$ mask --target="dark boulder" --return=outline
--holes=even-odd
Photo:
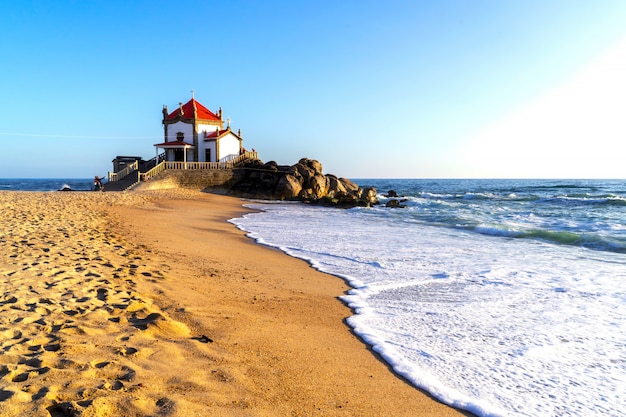
[[[331,174],[323,174],[321,162],[302,157],[294,166],[282,166],[273,161],[264,164],[260,161],[254,161],[239,169],[239,180],[230,187],[230,193],[242,197],[275,200],[298,200],[318,204],[340,207],[370,206],[378,203],[375,189],[369,188],[363,190],[349,179],[339,178]]]
[[[363,192],[360,201],[364,202],[366,207],[379,204],[379,202],[377,198],[377,192],[375,188],[371,187],[367,187]]]
[[[385,205],[385,207],[390,208],[404,208],[407,206],[405,205],[400,204],[400,201],[396,199],[390,199]]]
[[[291,174],[286,174],[279,178],[273,193],[273,199],[286,200],[291,200],[299,196],[302,190],[302,184],[300,179],[298,176]]]

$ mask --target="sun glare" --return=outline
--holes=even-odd
[[[480,176],[501,177],[586,177],[623,178],[626,174],[615,161],[623,159],[621,154],[626,132],[626,38],[573,76],[537,100],[528,104],[496,123],[472,135],[459,153],[465,164],[473,165],[471,170]]]

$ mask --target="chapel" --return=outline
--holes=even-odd
[[[180,103],[176,110],[170,112],[165,104],[162,111],[165,142],[154,145],[158,153],[161,148],[164,152],[166,161],[183,162],[223,162],[231,160],[240,155],[243,151],[241,131],[236,132],[232,131],[229,118],[225,129],[222,108],[214,112],[207,108],[195,99],[192,91],[192,98],[185,104]]]

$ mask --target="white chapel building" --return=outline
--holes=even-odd
[[[163,122],[165,142],[154,145],[158,155],[160,149],[164,150],[166,161],[175,162],[224,162],[235,158],[243,152],[241,132],[234,133],[231,129],[229,119],[225,129],[221,108],[215,113],[196,101],[192,93],[192,98],[185,104],[179,103],[179,107],[170,113],[167,106],[163,106]]]

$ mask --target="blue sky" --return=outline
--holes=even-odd
[[[304,156],[321,161],[325,172],[351,178],[626,178],[622,152],[626,126],[626,0],[589,0],[291,1],[167,1],[23,0],[4,4],[0,19],[0,49],[2,58],[0,138],[3,154],[0,177],[89,177],[106,174],[115,155],[155,156],[153,144],[163,142],[162,105],[172,109],[195,93],[195,98],[213,111],[221,106],[235,129],[242,129],[245,147],[257,149],[262,160],[291,165]]]

